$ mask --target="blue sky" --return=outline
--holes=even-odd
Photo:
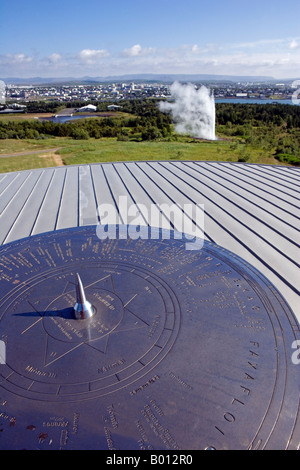
[[[247,2],[239,0],[216,1],[188,0],[84,0],[53,0],[46,2],[31,0],[0,0],[0,76],[4,78],[11,76],[26,77],[103,76],[136,73],[182,73],[236,75],[265,75],[277,78],[300,78],[300,0],[264,0]]]

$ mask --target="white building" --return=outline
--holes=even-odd
[[[97,107],[93,105],[89,104],[89,105],[82,107],[78,109],[77,108],[77,112],[95,112],[97,111]]]
[[[121,106],[115,105],[111,105],[107,106],[107,109],[111,111],[115,111],[121,108]]]

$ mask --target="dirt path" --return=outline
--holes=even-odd
[[[48,159],[52,157],[54,161],[56,166],[61,167],[59,166],[64,166],[64,163],[60,155],[53,152],[47,152],[49,153],[39,155],[40,158]]]
[[[55,154],[55,152],[61,149],[61,147],[58,148],[44,149],[39,150],[35,150],[23,152],[14,153],[10,154],[0,154],[0,158],[7,158],[17,156],[29,155],[36,154],[41,154],[41,156],[45,156],[42,154],[51,152],[54,154],[53,157],[57,158],[62,162],[61,158],[59,155]]]

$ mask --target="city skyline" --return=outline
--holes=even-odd
[[[108,2],[93,0],[82,2],[66,0],[62,2],[55,0],[45,4],[32,0],[24,2],[17,0],[10,3],[5,1],[0,7],[1,22],[0,43],[0,77],[21,77],[105,76],[129,74],[205,74],[251,76],[268,76],[276,78],[300,78],[300,43],[299,22],[300,6],[298,1],[288,0],[284,4],[277,0],[261,2],[256,0],[244,3],[235,0],[206,2],[202,1],[156,0],[149,2],[133,0]]]

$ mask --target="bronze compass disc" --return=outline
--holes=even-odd
[[[300,441],[299,419],[298,415],[300,383],[298,366],[292,362],[292,345],[299,337],[299,327],[291,310],[276,288],[256,269],[223,248],[205,241],[203,246],[191,251],[186,249],[185,239],[167,238],[158,230],[156,239],[121,238],[101,240],[97,237],[95,225],[43,234],[0,247],[0,339],[6,354],[5,363],[0,365],[0,449],[163,449],[167,450],[218,449],[296,449]],[[83,319],[74,317],[74,306],[78,300],[77,272],[82,282],[82,296],[91,307],[91,314]]]

